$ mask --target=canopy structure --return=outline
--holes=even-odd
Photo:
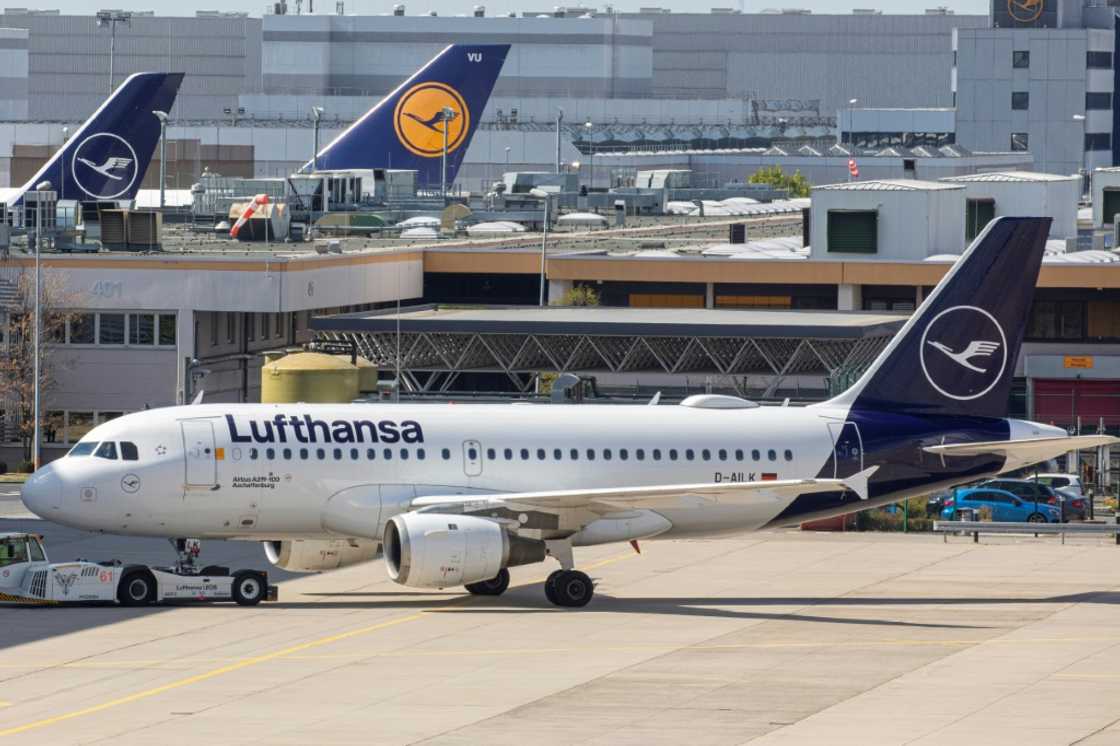
[[[596,374],[689,375],[695,378],[716,377],[744,396],[758,390],[761,381],[764,396],[771,396],[793,375],[849,380],[874,359],[905,321],[905,316],[891,313],[785,310],[588,308],[552,307],[442,307],[430,305],[409,308],[398,315],[393,309],[314,318],[310,324],[320,340],[353,342],[361,355],[387,370],[396,368],[400,353],[401,383],[406,390],[425,393],[460,391],[456,383],[465,372],[493,372],[507,375],[515,391],[529,391],[540,373],[563,372]]]

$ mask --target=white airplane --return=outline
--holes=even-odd
[[[465,584],[470,593],[500,595],[509,583],[508,567],[556,558],[560,566],[544,584],[548,599],[559,606],[583,606],[593,597],[592,581],[574,567],[573,546],[751,531],[866,509],[1007,471],[1078,449],[1117,441],[1106,436],[1069,437],[1059,428],[1005,417],[1010,385],[1049,227],[1048,218],[1003,218],[990,224],[855,385],[831,401],[804,407],[762,407],[734,397],[693,396],[678,406],[351,404],[328,405],[202,404],[134,413],[93,428],[66,456],[40,469],[25,485],[22,499],[40,517],[78,528],[122,534],[262,541],[271,562],[291,571],[320,571],[371,559],[383,547],[389,576],[405,586],[440,588]],[[963,366],[926,342],[964,351],[978,341],[992,340],[987,370]]]

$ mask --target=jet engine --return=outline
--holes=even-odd
[[[470,516],[432,513],[411,512],[395,515],[386,525],[383,542],[387,570],[391,579],[400,584],[413,587],[438,588],[469,584],[492,579],[504,568],[544,561],[545,555],[545,542],[519,537],[509,532],[499,523],[488,519]]]
[[[269,541],[262,542],[267,558],[271,564],[287,571],[304,573],[321,572],[368,561],[377,557],[380,547],[377,542],[367,540],[349,539],[323,540],[300,540]]]

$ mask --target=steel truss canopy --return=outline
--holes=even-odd
[[[399,348],[402,386],[416,392],[452,392],[462,372],[505,373],[518,391],[527,391],[540,372],[693,374],[719,376],[745,395],[746,377],[765,381],[765,396],[772,396],[788,377],[806,375],[833,378],[858,372],[873,360],[905,322],[905,315],[890,313],[793,310],[693,309],[650,309],[587,307],[444,307],[431,305],[409,307],[398,314],[392,309],[314,318],[310,324],[320,341],[354,342],[360,354],[384,369],[395,370]]]

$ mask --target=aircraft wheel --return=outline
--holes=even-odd
[[[501,596],[507,589],[510,582],[510,577],[508,569],[502,568],[494,578],[465,585],[466,590],[472,594],[486,596]]]
[[[560,605],[556,597],[556,582],[559,576],[563,574],[564,570],[556,570],[550,574],[544,583],[544,590],[547,600],[555,605]]]
[[[258,572],[247,571],[236,574],[232,584],[231,591],[233,599],[238,605],[251,606],[259,604],[263,599],[267,591],[266,584]]]
[[[589,603],[594,593],[594,586],[589,576],[579,570],[569,570],[560,572],[553,585],[553,603],[559,606],[574,608],[582,607]]]
[[[141,570],[127,574],[121,579],[117,592],[118,601],[125,606],[143,606],[155,602],[156,588],[154,577],[148,572]]]

